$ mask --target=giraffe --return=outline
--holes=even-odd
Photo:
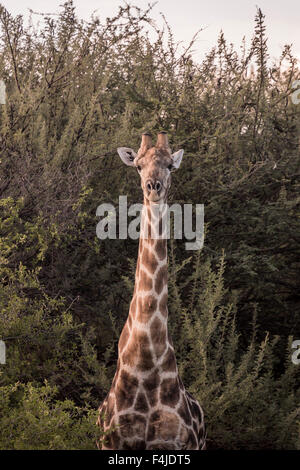
[[[175,450],[205,449],[206,440],[203,411],[199,404],[185,389],[178,372],[172,340],[168,332],[167,320],[168,316],[167,302],[168,296],[167,269],[167,241],[162,228],[163,209],[159,211],[161,207],[166,208],[167,196],[171,181],[171,171],[179,168],[183,155],[183,149],[171,155],[166,132],[160,132],[154,147],[149,133],[143,133],[140,148],[137,154],[132,149],[124,147],[118,148],[119,156],[125,164],[136,168],[140,176],[144,197],[135,284],[128,317],[119,339],[117,369],[109,392],[99,409],[99,415],[97,423],[103,431],[109,431],[104,442],[98,442],[98,448],[105,450],[154,450],[158,449]]]

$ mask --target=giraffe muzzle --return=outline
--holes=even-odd
[[[162,185],[160,181],[158,180],[153,180],[155,181],[148,179],[145,185],[148,192],[151,193],[153,191],[157,192],[158,194],[161,191],[162,187]]]

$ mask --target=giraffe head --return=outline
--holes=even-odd
[[[119,156],[126,165],[135,167],[140,175],[142,187],[145,199],[153,203],[157,203],[165,201],[171,182],[171,171],[179,168],[183,155],[184,151],[180,150],[172,154],[168,142],[167,134],[161,131],[158,135],[156,145],[152,146],[152,140],[150,134],[146,133],[142,134],[142,139],[140,147],[137,153],[132,149],[125,147],[118,148]]]

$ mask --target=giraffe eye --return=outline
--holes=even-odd
[[[170,166],[169,164],[167,168],[171,171],[173,169],[173,165],[171,163]]]
[[[137,165],[137,170],[140,171],[141,171],[141,166],[139,165]]]

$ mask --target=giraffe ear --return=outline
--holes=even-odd
[[[176,152],[172,154],[173,163],[173,167],[174,169],[178,169],[180,166],[184,152],[184,151],[185,150],[181,149]]]
[[[134,161],[135,157],[136,159],[136,154],[133,149],[124,147],[119,147],[117,150],[118,153],[121,159],[126,165],[131,166],[135,166]]]

